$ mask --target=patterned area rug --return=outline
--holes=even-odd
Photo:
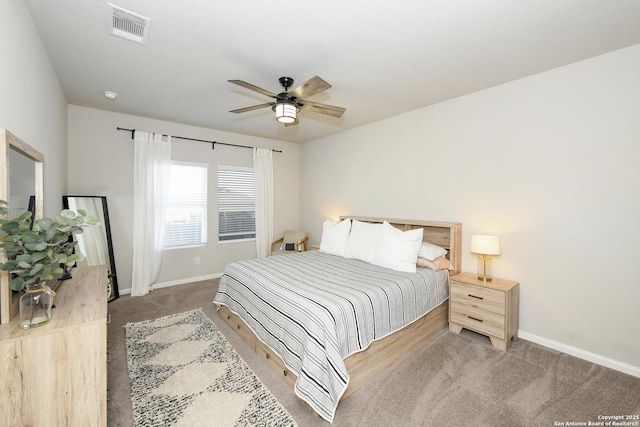
[[[250,369],[210,319],[200,309],[164,317],[156,320],[125,324],[128,369],[130,374],[133,413],[136,426],[163,426],[188,427],[203,426],[230,427],[249,426],[280,427],[297,426],[294,420]]]

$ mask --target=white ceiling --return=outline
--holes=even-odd
[[[111,9],[105,0],[25,0],[69,104],[73,104],[239,133],[295,142],[312,140],[395,115],[628,46],[640,43],[640,1],[636,0],[334,0],[312,1],[216,0],[110,0],[114,4],[152,20],[146,46],[110,35]],[[334,87],[308,100],[345,107],[347,112],[339,119],[307,111],[300,112],[299,125],[287,127],[276,123],[272,111],[267,108],[234,115],[230,110],[268,102],[272,99],[227,82],[238,78],[275,93],[282,91],[277,78],[287,75],[295,79],[294,88],[317,74]],[[120,94],[115,102],[105,99],[101,93],[106,90]]]

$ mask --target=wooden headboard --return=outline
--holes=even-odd
[[[432,221],[410,220],[391,219],[370,217],[350,216],[340,216],[340,220],[348,218],[369,223],[381,223],[386,221],[395,227],[404,231],[419,228],[424,228],[423,241],[438,245],[448,250],[448,257],[454,268],[453,274],[461,273],[461,223]]]

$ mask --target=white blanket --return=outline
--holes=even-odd
[[[371,343],[399,330],[423,316],[448,298],[448,272],[419,268],[417,273],[398,272],[361,261],[327,254],[317,251],[310,251],[235,262],[228,265],[221,279],[214,303],[226,306],[245,321],[259,339],[280,355],[288,369],[298,376],[294,392],[327,421],[332,422],[340,398],[346,389],[350,379],[343,360],[352,354],[366,349]]]

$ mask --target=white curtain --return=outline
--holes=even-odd
[[[164,142],[162,135],[138,131],[136,129],[135,134],[134,174],[134,206],[133,225],[132,296],[146,295],[149,291],[151,286],[157,280],[161,264],[164,239],[164,221],[168,197],[170,164],[171,158],[171,136],[166,136]]]
[[[254,148],[253,157],[253,162],[255,181],[255,210],[257,258],[267,257],[270,253],[270,246],[273,239],[273,159],[272,150],[268,149]]]

